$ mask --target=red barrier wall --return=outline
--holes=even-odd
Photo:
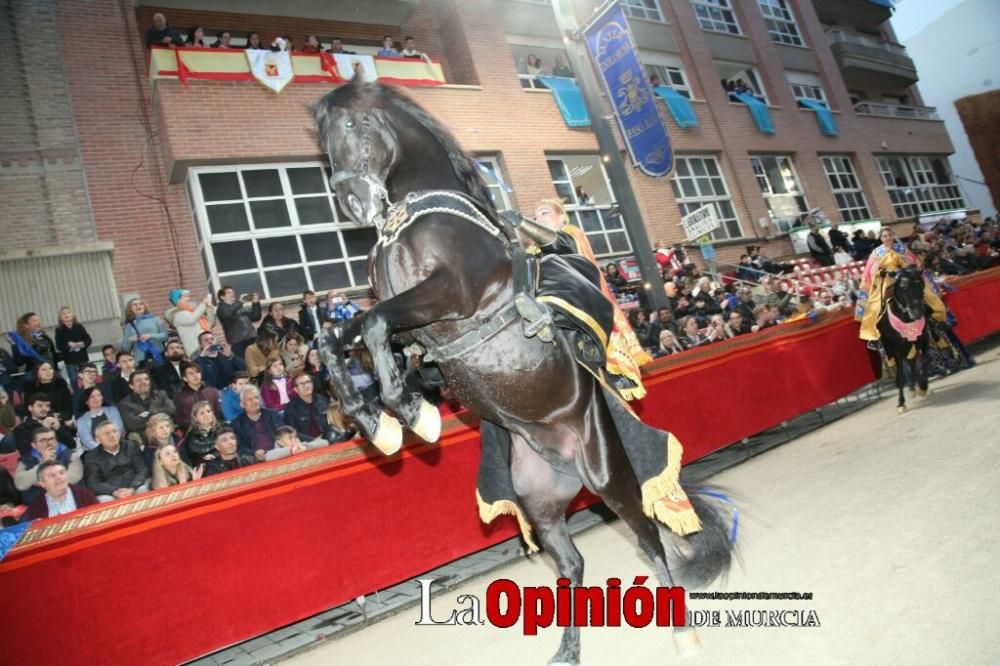
[[[6,615],[0,639],[0,663],[169,664],[187,660],[300,619],[413,576],[517,534],[512,518],[489,528],[479,524],[473,495],[478,458],[477,434],[469,425],[453,421],[439,445],[410,444],[397,457],[386,459],[353,442],[280,461],[36,523],[0,565],[0,589],[14,611]],[[657,361],[648,370],[649,395],[638,408],[646,421],[672,430],[686,446],[685,462],[843,396],[875,377],[851,317],[841,314],[786,324],[762,333]],[[947,299],[961,323],[960,334],[971,340],[1000,330],[1000,270],[964,279]],[[725,413],[718,406],[722,395],[738,395]],[[581,496],[574,505],[578,508],[594,498]]]

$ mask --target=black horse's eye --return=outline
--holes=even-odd
[[[345,126],[350,129],[354,127],[355,125],[354,121],[349,119],[345,121]]]

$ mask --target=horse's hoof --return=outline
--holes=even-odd
[[[379,451],[388,456],[397,453],[401,447],[403,437],[402,432],[402,428],[398,421],[382,410],[379,417],[379,422],[371,442]]]
[[[426,442],[431,443],[437,442],[440,436],[442,422],[439,410],[434,406],[425,400],[421,400],[420,406],[416,423],[409,429]]]
[[[688,628],[675,628],[672,633],[673,639],[678,655],[683,658],[695,656],[701,652],[701,644],[697,632],[694,628],[686,627]]]
[[[899,415],[906,413],[907,409],[906,405],[902,405],[897,407],[897,411]]]

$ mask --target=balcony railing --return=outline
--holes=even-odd
[[[854,109],[857,113],[876,116],[932,120],[940,120],[936,108],[880,103],[862,102],[855,105]]]
[[[879,49],[897,55],[910,58],[904,46],[899,44],[875,37],[854,32],[847,31],[837,28],[827,28],[825,32],[830,43],[841,43],[854,44]]]

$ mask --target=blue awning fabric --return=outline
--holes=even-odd
[[[829,136],[837,136],[839,132],[833,115],[829,108],[823,103],[818,101],[804,99],[800,99],[798,103],[807,108],[813,110],[816,114],[818,123],[823,134]]]
[[[731,97],[734,97],[747,106],[754,121],[761,132],[767,134],[776,134],[775,129],[767,105],[752,95],[747,93],[730,93]]]
[[[561,113],[568,127],[574,128],[579,127],[591,127],[591,122],[581,92],[574,79],[565,77],[537,76],[537,80],[551,90]]]
[[[656,95],[663,99],[678,125],[682,128],[698,127],[698,120],[689,100],[670,87],[665,85],[660,85],[653,88]]]

